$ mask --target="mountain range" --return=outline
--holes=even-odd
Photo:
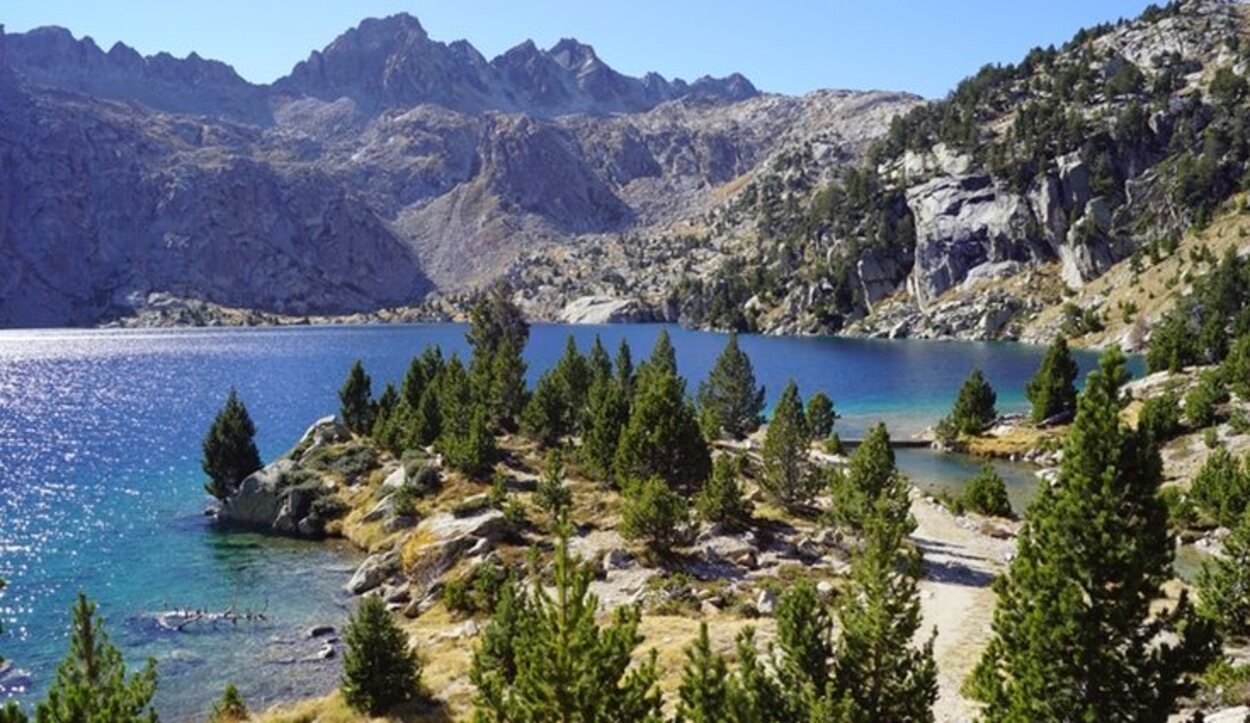
[[[742,75],[684,81],[651,73],[638,79],[614,71],[587,45],[568,38],[545,50],[527,41],[489,61],[467,41],[433,41],[413,16],[363,20],[270,85],[250,84],[224,63],[198,56],[142,55],[121,42],[106,50],[57,26],[0,36],[0,163],[6,180],[0,190],[0,326],[91,325],[130,315],[160,296],[284,314],[344,314],[419,303],[431,296],[467,291],[505,274],[522,252],[592,243],[606,235],[639,232],[649,235],[712,207],[723,189],[750,174],[786,143],[848,125],[852,132],[831,142],[836,163],[854,159],[897,111],[919,101],[903,94],[818,93],[801,99],[761,93]]]

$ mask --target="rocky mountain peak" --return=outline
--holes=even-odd
[[[592,46],[581,42],[573,38],[563,38],[547,52],[560,65],[570,71],[577,72],[603,65]]]

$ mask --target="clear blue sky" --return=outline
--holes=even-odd
[[[620,71],[635,75],[651,70],[688,79],[707,74],[744,73],[763,90],[797,94],[819,88],[906,90],[937,98],[986,62],[1014,62],[1033,46],[1064,42],[1080,27],[1139,13],[1149,0],[851,0],[637,0],[609,2],[598,0],[223,0],[187,3],[180,0],[3,0],[0,19],[10,33],[52,23],[93,38],[106,50],[119,39],[148,55],[163,49],[181,57],[191,51],[230,63],[245,79],[266,83],[288,72],[293,64],[363,18],[406,11],[418,17],[433,38],[445,41],[468,38],[488,59],[529,37],[545,48],[567,35],[594,45],[601,58]]]

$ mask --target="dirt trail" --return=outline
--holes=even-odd
[[[1004,570],[1014,548],[1014,541],[997,539],[979,531],[980,523],[972,518],[959,518],[913,490],[912,511],[918,525],[912,538],[924,552],[925,576],[920,585],[924,620],[922,631],[926,637],[936,626],[935,656],[939,671],[939,698],[935,707],[936,720],[949,722],[973,720],[974,707],[958,695],[964,679],[976,663],[990,635],[990,624],[995,598],[990,586],[993,576]]]

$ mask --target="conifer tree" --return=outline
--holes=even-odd
[[[1155,613],[1150,609],[1170,577],[1174,543],[1168,530],[1166,507],[1157,494],[1161,464],[1151,439],[1126,429],[1120,422],[1119,387],[1126,375],[1123,355],[1114,349],[1103,355],[1099,370],[1090,373],[1067,439],[1058,484],[1045,487],[1026,515],[1016,554],[1006,574],[995,581],[998,603],[993,618],[994,635],[969,681],[968,693],[986,704],[982,717],[988,721],[1051,720],[1165,721],[1175,709],[1179,697],[1191,690],[1188,675],[1204,669],[1216,653],[1210,628],[1198,619],[1184,596],[1175,610]],[[1165,633],[1176,634],[1175,641],[1160,637]]]
[[[635,370],[633,365],[631,349],[626,339],[622,338],[615,357],[614,364],[616,379],[627,399],[632,398],[635,378]]]
[[[256,430],[246,408],[234,389],[231,388],[225,404],[215,418],[203,442],[202,468],[209,477],[204,489],[214,497],[223,501],[233,493],[244,479],[262,466],[254,439]]]
[[[829,396],[823,392],[818,392],[808,399],[806,411],[806,418],[809,432],[812,438],[818,440],[828,439],[832,434],[838,416],[835,411],[833,403]]]
[[[565,468],[563,454],[559,448],[554,448],[547,453],[544,472],[535,489],[535,496],[537,504],[555,519],[559,519],[570,507],[572,503],[572,492],[565,483],[564,478]]]
[[[224,689],[222,698],[215,703],[209,715],[209,723],[241,723],[249,718],[249,712],[239,691],[233,683],[228,683]]]
[[[494,423],[504,430],[515,431],[518,427],[527,398],[525,379],[526,366],[520,353],[514,352],[508,345],[499,345],[493,358],[492,367],[492,385],[486,400]]]
[[[416,699],[420,692],[421,663],[416,651],[410,649],[406,636],[391,618],[381,598],[376,596],[364,597],[357,610],[347,624],[344,635],[346,646],[340,690],[344,700],[354,710],[374,716],[382,714],[397,704]]]
[[[668,375],[677,376],[677,370],[676,353],[667,329],[661,329],[649,357],[642,363],[637,371],[637,377],[640,378],[648,374],[655,373],[662,375]]]
[[[686,661],[678,691],[679,699],[675,719],[676,723],[733,723],[738,720],[733,714],[731,682],[728,676],[728,666],[724,657],[712,650],[706,621],[701,621],[699,638],[685,650]]]
[[[684,383],[662,363],[648,362],[647,371],[639,377],[635,399],[632,405],[629,419],[621,433],[614,461],[617,481],[640,480],[659,477],[675,488],[686,491],[697,490],[707,478],[711,465],[709,449],[700,429],[695,411],[684,395]]]
[[[73,609],[70,636],[70,652],[60,665],[44,700],[37,705],[36,720],[40,723],[155,723],[157,717],[151,703],[156,690],[155,662],[150,657],[143,669],[129,678],[120,652],[110,641],[96,612],[96,606],[80,593]]]
[[[758,429],[762,421],[761,413],[764,407],[765,389],[761,386],[757,386],[750,358],[739,347],[737,333],[733,332],[729,336],[724,349],[705,381],[699,386],[698,401],[700,408],[711,411],[723,431],[732,439],[741,439]]]
[[[445,446],[452,440],[467,436],[469,424],[474,404],[470,378],[467,371],[458,356],[454,356],[446,363],[438,381],[438,394],[440,426],[440,445]]]
[[[1035,376],[1026,385],[1026,395],[1031,404],[1031,419],[1036,423],[1064,414],[1070,414],[1075,411],[1077,394],[1075,384],[1080,370],[1069,349],[1066,339],[1060,335],[1048,349]]]
[[[801,398],[795,383],[791,379],[786,385],[774,408],[761,450],[762,472],[759,482],[761,488],[776,502],[788,507],[804,505],[811,501],[820,485],[809,458],[810,437]]]
[[[1200,612],[1214,622],[1225,635],[1242,638],[1250,636],[1250,508],[1248,508],[1223,542],[1223,554],[1204,562],[1197,577],[1198,607]]]
[[[340,416],[345,426],[355,434],[367,435],[371,430],[374,411],[370,377],[365,371],[361,361],[357,360],[350,369],[348,376],[339,391],[340,407]]]
[[[1244,511],[1250,506],[1250,465],[1243,467],[1222,445],[1211,452],[1191,484],[1190,497],[1199,510],[1209,519],[1218,525],[1231,528],[1240,522]]]
[[[437,387],[431,384],[424,391],[409,428],[409,435],[404,446],[408,448],[426,447],[434,443],[442,433],[442,427],[441,404]]]
[[[795,719],[788,716],[788,702],[792,700],[797,691],[783,691],[772,672],[764,664],[758,651],[753,628],[748,626],[741,631],[736,640],[736,664],[729,681],[729,693],[731,714],[728,720],[737,723],[745,722],[756,723],[789,723]]]
[[[569,410],[564,394],[564,388],[557,375],[551,370],[540,376],[522,414],[521,423],[522,432],[531,439],[546,447],[554,445],[571,431],[567,422]]]
[[[662,478],[654,477],[645,480],[629,482],[625,488],[620,525],[620,533],[625,539],[643,541],[651,552],[662,555],[668,554],[672,548],[685,540],[689,523],[689,510],[686,498],[674,491]]]
[[[980,514],[1011,519],[1014,516],[1004,481],[991,464],[986,463],[965,489],[961,499],[965,508]]]
[[[873,509],[865,523],[863,546],[855,552],[852,562],[849,588],[841,598],[837,613],[840,631],[832,658],[831,685],[825,692],[825,710],[839,710],[849,721],[933,721],[932,707],[937,697],[937,669],[933,654],[934,633],[921,647],[912,647],[922,622],[918,586],[920,560],[918,552],[904,541],[915,525],[909,520],[900,520],[896,510],[907,503],[907,489],[896,485],[874,501]]]
[[[695,506],[701,518],[707,522],[721,524],[732,530],[745,528],[750,522],[753,510],[753,503],[746,497],[738,480],[745,466],[745,458],[736,456],[722,455],[714,460],[712,473],[708,481],[695,496]]]
[[[612,362],[598,334],[596,334],[593,341],[590,352],[586,355],[587,365],[590,372],[590,386],[611,378],[613,371]]]
[[[812,718],[810,711],[815,701],[823,696],[829,686],[834,649],[832,634],[832,620],[828,608],[812,583],[804,578],[785,590],[778,603],[776,615],[778,658],[774,664],[779,688],[784,692],[785,720],[806,720]]]
[[[566,408],[566,423],[570,430],[579,428],[585,412],[587,397],[592,379],[590,367],[585,357],[580,353],[573,336],[568,334],[564,352],[554,368],[554,376],[560,383]]]
[[[832,508],[829,516],[835,525],[854,532],[864,531],[867,521],[875,512],[878,500],[884,500],[894,505],[889,511],[890,516],[901,525],[905,525],[910,513],[906,496],[907,480],[897,471],[894,454],[887,429],[884,424],[878,424],[871,428],[863,441],[852,454],[846,470],[834,472],[831,479]]]
[[[432,380],[426,377],[426,366],[423,362],[421,357],[414,356],[410,362],[399,390],[401,400],[405,400],[409,406],[415,409],[420,403],[421,398],[426,386]]]
[[[950,414],[940,425],[955,435],[979,435],[989,428],[997,417],[996,403],[997,395],[983,375],[980,369],[975,369],[962,385]]]
[[[469,420],[466,428],[452,435],[445,435],[443,444],[448,463],[453,468],[468,476],[481,478],[487,476],[496,459],[497,449],[495,438],[487,421],[487,412],[482,404],[473,404],[469,412]]]
[[[388,430],[392,417],[396,414],[399,401],[399,394],[392,383],[387,382],[382,393],[378,398],[375,404],[374,415],[370,433],[370,437],[379,442],[387,438]]]
[[[480,723],[506,723],[516,721],[586,723],[659,723],[662,719],[660,694],[656,686],[658,676],[654,653],[639,664],[633,664],[632,653],[642,640],[637,631],[642,612],[635,606],[617,607],[612,623],[601,628],[597,622],[598,600],[589,590],[592,574],[568,553],[568,527],[564,524],[554,560],[554,592],[549,593],[537,580],[519,605],[510,601],[497,610],[475,653],[470,676],[477,689],[474,720]]]
[[[582,461],[589,473],[601,480],[612,481],[613,463],[621,432],[629,418],[629,407],[624,391],[612,376],[600,377],[592,386],[589,398],[590,421],[582,441],[581,452]]]

